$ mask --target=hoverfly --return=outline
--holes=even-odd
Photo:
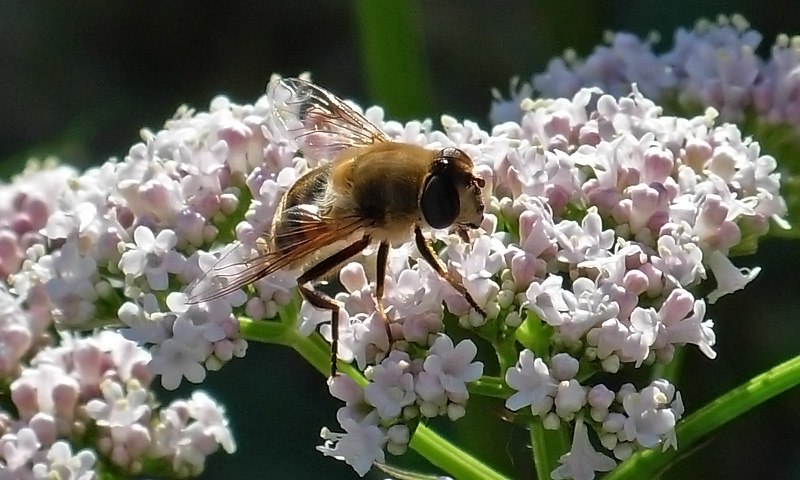
[[[272,106],[272,125],[307,157],[327,161],[305,173],[285,192],[273,218],[269,233],[256,255],[241,264],[237,272],[201,292],[193,292],[200,278],[187,289],[188,303],[207,301],[225,296],[281,269],[299,269],[303,272],[296,280],[303,298],[316,308],[330,311],[332,324],[332,376],[336,374],[339,306],[331,297],[315,288],[314,284],[371,245],[377,244],[375,304],[385,322],[390,341],[389,321],[383,307],[385,273],[390,246],[404,243],[413,237],[421,256],[481,314],[486,315],[459,280],[451,276],[423,236],[422,227],[452,228],[467,240],[466,228],[478,229],[483,219],[484,204],[480,193],[486,182],[473,174],[473,161],[463,150],[451,147],[435,150],[393,141],[380,129],[332,93],[310,82],[295,77],[271,80],[267,93]],[[205,275],[215,275],[214,267]]]

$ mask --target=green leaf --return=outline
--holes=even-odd
[[[403,119],[419,118],[432,112],[431,95],[424,58],[422,33],[419,8],[419,2],[408,0],[383,1],[357,0],[355,6],[359,27],[364,67],[371,96],[382,105],[389,115]]]

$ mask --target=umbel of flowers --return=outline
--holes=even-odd
[[[578,58],[573,50],[549,62],[546,71],[532,76],[530,84],[524,84],[518,89],[514,86],[510,103],[499,99],[491,106],[493,123],[520,119],[519,101],[530,96],[534,90],[542,97],[551,98],[570,97],[585,87],[595,86],[614,96],[630,94],[632,84],[636,84],[644,95],[662,104],[677,105],[686,111],[712,107],[718,110],[723,121],[741,122],[748,116],[770,124],[797,124],[800,119],[800,106],[798,94],[800,82],[796,72],[800,62],[800,38],[780,34],[770,48],[770,56],[762,60],[755,52],[762,40],[762,35],[751,27],[741,15],[726,16],[720,15],[715,22],[700,20],[692,30],[681,28],[675,32],[672,47],[658,54],[654,48],[660,37],[654,34],[644,41],[629,33],[608,33],[606,45],[599,46],[585,59]]]
[[[487,184],[485,221],[468,242],[446,231],[429,231],[442,258],[487,313],[486,318],[471,312],[464,298],[420,260],[411,243],[392,250],[387,271],[384,304],[392,325],[391,345],[374,300],[374,285],[361,263],[346,264],[340,272],[340,359],[355,364],[365,378],[340,375],[330,380],[330,392],[346,404],[337,412],[338,432],[323,428],[320,452],[348,462],[360,475],[406,450],[419,423],[441,415],[455,421],[465,414],[469,395],[487,391],[481,385],[498,385],[494,391],[519,418],[572,432],[573,440],[553,478],[592,478],[595,471],[608,471],[639,448],[678,448],[673,428],[684,412],[680,394],[666,379],[612,390],[594,374],[670,362],[677,348],[691,343],[713,359],[714,325],[705,315],[706,303],[744,287],[759,271],[735,268],[731,255],[752,250],[773,219],[780,224],[785,211],[774,161],[734,126],[717,123],[715,109],[695,118],[669,117],[635,88],[621,99],[587,88],[568,98],[527,103],[520,121],[501,123],[488,132],[471,122],[442,117],[442,130],[434,129],[431,121],[400,123],[384,120],[380,107],[367,108],[365,116],[397,141],[432,147],[455,146],[469,153]],[[247,350],[248,326],[261,322],[307,336],[319,330],[330,339],[329,315],[297,300],[294,289],[298,272],[281,271],[220,299],[189,305],[182,289],[212,267],[238,267],[253,254],[284,191],[315,163],[298,154],[292,141],[273,129],[271,100],[265,96],[252,105],[235,105],[222,96],[213,100],[207,113],[182,108],[158,133],[146,130],[124,158],[81,173],[52,165],[28,171],[3,189],[11,201],[0,234],[25,239],[26,251],[0,249],[0,269],[8,278],[2,333],[2,369],[16,410],[4,413],[2,462],[25,478],[44,469],[70,469],[74,478],[93,478],[102,470],[144,473],[150,464],[185,476],[201,471],[204,457],[221,445],[229,452],[234,448],[223,412],[204,394],[157,409],[147,385],[154,374],[170,390],[186,379],[195,383]],[[477,346],[471,339],[454,342],[443,321],[451,316],[469,336],[486,338],[496,349],[496,363],[476,362]],[[52,323],[62,328],[118,327],[119,333],[51,336]],[[30,187],[47,181],[46,190]]]

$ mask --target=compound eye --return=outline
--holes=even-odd
[[[457,189],[451,180],[451,176],[444,174],[434,174],[429,176],[423,188],[420,203],[420,207],[423,215],[427,223],[432,227],[438,229],[445,228],[451,225],[456,219],[460,211],[460,200]]]

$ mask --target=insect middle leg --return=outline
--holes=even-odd
[[[480,314],[485,318],[487,313],[478,305],[462,283],[453,278],[436,255],[425,238],[419,226],[415,228],[415,241],[417,248],[422,256],[436,271],[444,279],[460,293],[464,296],[468,303]]]
[[[375,299],[378,313],[380,314],[384,322],[385,328],[390,346],[392,343],[392,336],[390,322],[385,312],[383,305],[383,298],[385,282],[385,274],[389,250],[389,244],[386,242],[381,242],[377,255],[376,270],[376,288]]]
[[[322,310],[327,310],[331,312],[332,341],[331,346],[331,377],[335,376],[337,369],[337,358],[339,334],[339,304],[326,294],[317,290],[313,287],[312,282],[322,277],[336,267],[365,249],[370,243],[370,237],[364,236],[361,240],[326,258],[310,268],[299,277],[297,281],[301,295],[313,306]]]

